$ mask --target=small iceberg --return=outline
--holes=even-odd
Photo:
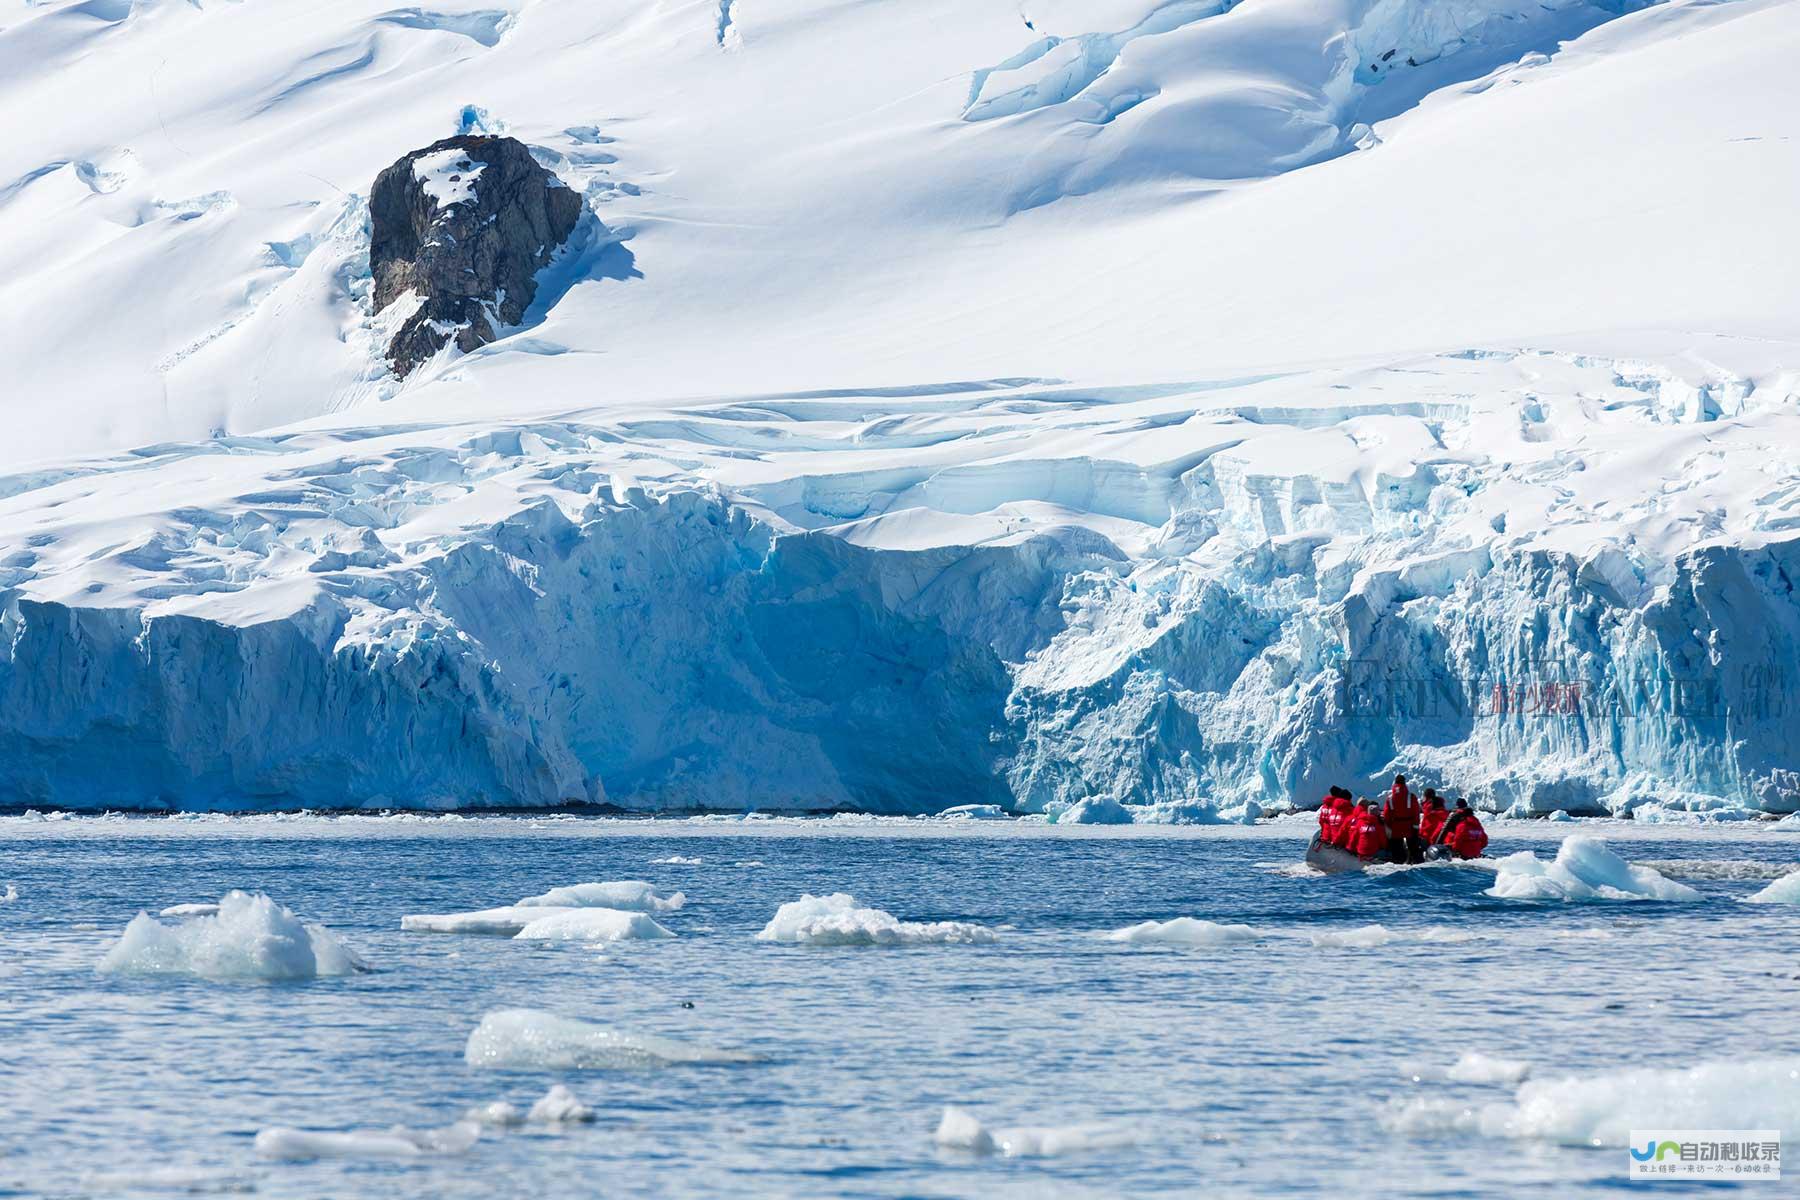
[[[1101,1126],[1079,1126],[987,1128],[970,1112],[954,1106],[946,1106],[934,1137],[940,1147],[980,1155],[1000,1154],[1009,1157],[1046,1157],[1133,1145],[1139,1140],[1133,1132]]]
[[[859,907],[854,897],[843,892],[825,896],[803,895],[802,899],[782,905],[768,924],[755,937],[758,941],[821,946],[850,946],[948,944],[981,944],[995,941],[995,932],[982,925],[967,922],[947,921],[923,923],[902,921],[883,910]]]
[[[752,1054],[691,1044],[657,1036],[629,1033],[539,1010],[506,1008],[485,1014],[465,1045],[465,1062],[472,1067],[505,1070],[653,1069],[677,1065],[719,1065],[758,1062]]]
[[[213,903],[198,902],[177,904],[163,908],[158,915],[167,918],[186,918],[216,915],[219,911],[219,904]]]
[[[647,881],[627,880],[577,884],[553,889],[539,896],[525,898],[517,902],[519,907],[600,908],[655,913],[676,911],[686,904],[686,895],[678,891],[665,895]]]
[[[10,903],[16,901],[19,897],[19,893],[15,884],[9,882],[6,886],[4,892],[0,894],[0,903]]]
[[[1756,893],[1746,898],[1746,902],[1760,904],[1800,904],[1800,870],[1776,880]]]
[[[1384,946],[1400,939],[1397,935],[1378,922],[1349,930],[1337,930],[1309,935],[1312,946],[1320,948],[1374,949]]]
[[[460,1121],[440,1129],[412,1130],[398,1125],[389,1129],[339,1132],[273,1127],[259,1131],[254,1140],[254,1150],[261,1157],[284,1161],[306,1161],[318,1159],[416,1159],[427,1156],[461,1154],[472,1148],[481,1137],[481,1127],[473,1121]]]
[[[1495,1084],[1516,1085],[1528,1077],[1531,1071],[1529,1063],[1491,1056],[1477,1052],[1465,1052],[1449,1067],[1417,1063],[1404,1066],[1403,1073],[1415,1083],[1430,1082],[1447,1082],[1471,1084]]]
[[[1800,1129],[1800,1057],[1714,1061],[1683,1069],[1635,1069],[1589,1075],[1529,1080],[1520,1086],[1512,1103],[1488,1106],[1479,1113],[1479,1128],[1487,1134],[1576,1146],[1625,1146],[1633,1129]]]
[[[1617,900],[1699,901],[1702,895],[1689,886],[1669,879],[1650,867],[1630,864],[1607,849],[1601,839],[1579,834],[1564,839],[1554,861],[1544,863],[1528,850],[1499,859],[1495,883],[1485,894],[1503,899],[1579,901]]]
[[[644,912],[632,912],[603,908],[578,908],[552,912],[528,923],[515,936],[515,940],[595,943],[628,940],[659,940],[675,938],[675,934]]]
[[[505,1100],[494,1101],[468,1110],[463,1120],[493,1128],[508,1129],[519,1128],[529,1123],[557,1125],[593,1122],[595,1111],[582,1103],[568,1086],[556,1084],[526,1111]]]
[[[935,814],[935,819],[957,821],[1005,821],[1010,819],[1008,812],[1001,806],[994,804],[966,804],[947,808]]]
[[[470,912],[439,914],[410,914],[402,916],[401,926],[404,931],[515,937],[529,925],[546,917],[577,910],[566,908],[514,905]]]
[[[1187,917],[1179,917],[1163,922],[1147,921],[1104,934],[1105,940],[1138,944],[1172,945],[1191,947],[1212,947],[1256,940],[1260,935],[1257,930],[1246,924],[1221,924],[1206,920]]]
[[[650,860],[652,865],[664,865],[693,866],[702,865],[703,860],[698,857],[672,855]]]
[[[216,913],[198,916],[170,926],[140,911],[101,960],[100,971],[114,973],[187,975],[219,980],[285,980],[348,975],[369,969],[347,946],[323,926],[302,922],[295,914],[266,895],[233,890],[220,899]]]

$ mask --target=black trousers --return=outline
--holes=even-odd
[[[1415,864],[1424,862],[1424,842],[1416,833],[1390,838],[1387,847],[1389,860],[1394,863]]]

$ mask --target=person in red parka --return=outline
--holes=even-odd
[[[1349,848],[1367,862],[1382,856],[1388,841],[1384,824],[1372,801],[1365,800],[1354,814]]]
[[[1428,790],[1420,817],[1419,830],[1420,839],[1427,847],[1436,844],[1449,815],[1444,801]]]
[[[1419,829],[1421,810],[1418,800],[1410,791],[1403,775],[1397,775],[1381,814],[1386,829],[1390,861],[1398,863],[1423,862],[1423,847]]]
[[[1472,859],[1480,856],[1488,843],[1488,837],[1478,818],[1468,806],[1466,800],[1458,800],[1456,809],[1447,825],[1445,841],[1455,855],[1463,859]]]
[[[1338,826],[1341,822],[1341,813],[1338,807],[1338,787],[1332,786],[1322,800],[1318,809],[1319,837],[1326,844],[1331,844]]]

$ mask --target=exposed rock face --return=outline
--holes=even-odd
[[[396,373],[404,376],[452,340],[465,352],[496,339],[495,326],[520,324],[536,293],[535,277],[575,227],[581,211],[581,198],[535,161],[524,144],[509,137],[459,136],[413,151],[379,174],[371,191],[371,264],[377,313],[411,292],[423,301],[392,338],[386,354]]]

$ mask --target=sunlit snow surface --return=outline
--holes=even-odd
[[[1696,1128],[1754,1123],[1800,1137],[1791,1012],[1800,941],[1788,906],[1740,903],[1800,863],[1800,837],[1789,825],[1490,824],[1495,849],[1551,860],[1571,829],[1700,892],[1695,903],[1523,902],[1492,898],[1493,862],[1323,878],[1297,871],[1306,823],[1168,830],[896,819],[619,821],[588,818],[290,817],[152,819],[0,817],[0,871],[19,895],[0,911],[0,1011],[7,1015],[0,1095],[24,1097],[0,1132],[0,1187],[29,1195],[252,1184],[263,1197],[383,1198],[574,1194],[601,1178],[617,1194],[702,1197],[739,1192],[748,1171],[770,1195],[1108,1197],[1179,1193],[1391,1195],[1615,1194],[1625,1168],[1621,1121],[1656,1118],[1661,1094]],[[269,893],[352,944],[372,972],[268,984],[96,973],[96,963],[132,916],[236,889]],[[582,880],[638,880],[687,896],[684,907],[655,914],[676,939],[585,944],[432,936],[400,929],[404,912],[475,912]],[[842,889],[908,923],[963,922],[999,931],[981,944],[794,945],[756,939],[784,904]],[[1182,919],[1253,928],[1256,939],[1212,946]],[[1401,1012],[1416,1036],[1397,1053],[1382,1012]],[[1108,940],[1145,922],[1173,922],[1158,940]],[[1374,928],[1389,939],[1355,937],[1315,948],[1309,938]],[[1471,1156],[1471,1136],[1510,1152]]]

